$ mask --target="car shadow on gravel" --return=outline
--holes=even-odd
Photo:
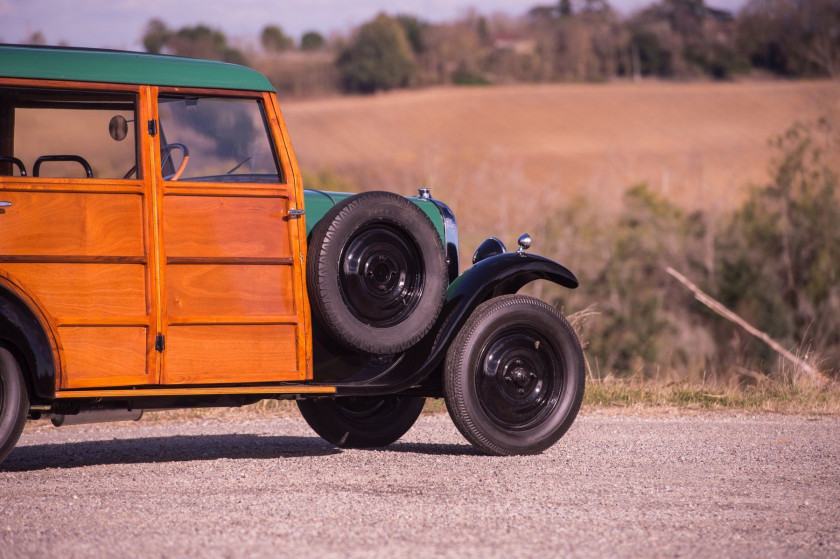
[[[469,444],[460,445],[456,444],[411,443],[403,442],[396,442],[385,447],[371,450],[378,450],[394,452],[400,452],[416,454],[440,455],[453,456],[486,456]]]
[[[166,437],[119,439],[20,446],[14,449],[0,466],[0,471],[32,471],[53,468],[73,468],[102,465],[180,462],[225,459],[269,459],[335,455],[341,451],[317,437],[275,436],[262,436],[246,434],[227,434],[223,435],[175,435]]]

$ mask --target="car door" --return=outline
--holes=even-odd
[[[161,383],[169,385],[248,383],[305,379],[307,371],[303,314],[302,250],[297,220],[289,212],[297,206],[291,166],[284,150],[275,148],[269,116],[274,117],[269,95],[161,89],[158,96],[157,158],[153,170],[159,183],[161,330],[157,346],[162,356]]]
[[[137,148],[141,141],[134,124],[140,119],[138,87],[52,82],[48,87],[39,81],[15,80],[0,86],[0,201],[4,202],[0,217],[0,276],[37,304],[55,330],[63,365],[56,387],[60,389],[141,385],[157,382],[157,362],[152,349],[156,333],[155,300],[149,251],[152,239],[148,218],[150,207],[150,186],[143,171],[146,156]]]

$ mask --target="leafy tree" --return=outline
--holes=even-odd
[[[143,39],[144,46],[148,52],[156,53],[165,52],[181,56],[218,60],[238,64],[246,64],[246,60],[240,51],[228,45],[226,36],[219,30],[212,29],[204,25],[182,28],[176,32],[171,32],[161,20],[153,19],[148,24]]]
[[[361,26],[350,43],[340,54],[337,64],[342,77],[345,91],[371,93],[377,91],[407,86],[417,69],[411,46],[399,21],[381,13],[372,21]]]
[[[282,29],[276,25],[268,25],[263,28],[261,35],[261,43],[264,49],[269,52],[283,52],[294,48],[294,42],[292,38],[286,35]]]
[[[782,75],[795,76],[840,76],[840,4],[835,0],[750,0],[739,14],[737,22],[737,47],[754,65]]]
[[[659,38],[656,34],[645,29],[640,29],[633,33],[631,40],[631,44],[638,54],[640,66],[640,71],[642,75],[650,75],[662,77],[669,77],[673,75],[672,52],[663,47]]]
[[[305,51],[314,51],[322,49],[325,43],[324,37],[319,33],[315,31],[309,31],[302,36],[301,43],[301,49]]]
[[[155,54],[161,53],[168,40],[170,39],[172,34],[163,21],[159,19],[152,19],[147,24],[145,32],[142,39],[144,47],[147,52]]]
[[[427,25],[426,23],[411,15],[399,15],[395,18],[401,25],[415,55],[423,54],[426,50],[426,46],[424,36]]]

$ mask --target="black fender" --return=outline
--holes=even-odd
[[[334,355],[319,363],[324,356],[325,344],[318,344],[316,333],[315,380],[320,381],[318,373],[321,363],[330,368],[337,367],[353,371],[343,380],[331,382],[337,387],[337,395],[381,395],[409,391],[416,388],[434,373],[440,371],[449,346],[474,310],[483,302],[494,297],[515,293],[528,283],[541,279],[547,280],[571,289],[577,288],[579,283],[574,274],[560,264],[539,255],[515,252],[489,257],[479,262],[460,275],[448,288],[443,309],[435,325],[427,336],[416,345],[400,355],[374,358]],[[438,395],[435,388],[426,395]]]
[[[50,339],[40,321],[30,307],[15,294],[6,289],[0,288],[0,344],[11,352],[19,361],[27,383],[32,403],[46,402],[54,398],[56,366],[52,346]]]

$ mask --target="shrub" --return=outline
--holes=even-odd
[[[825,159],[826,148],[831,146],[832,130],[824,120],[816,126],[795,125],[776,141],[783,157],[775,164],[773,180],[766,186],[754,189],[718,241],[720,277],[718,293],[723,302],[731,306],[746,319],[788,346],[813,349],[836,368],[840,362],[840,200],[838,196],[838,178]]]

